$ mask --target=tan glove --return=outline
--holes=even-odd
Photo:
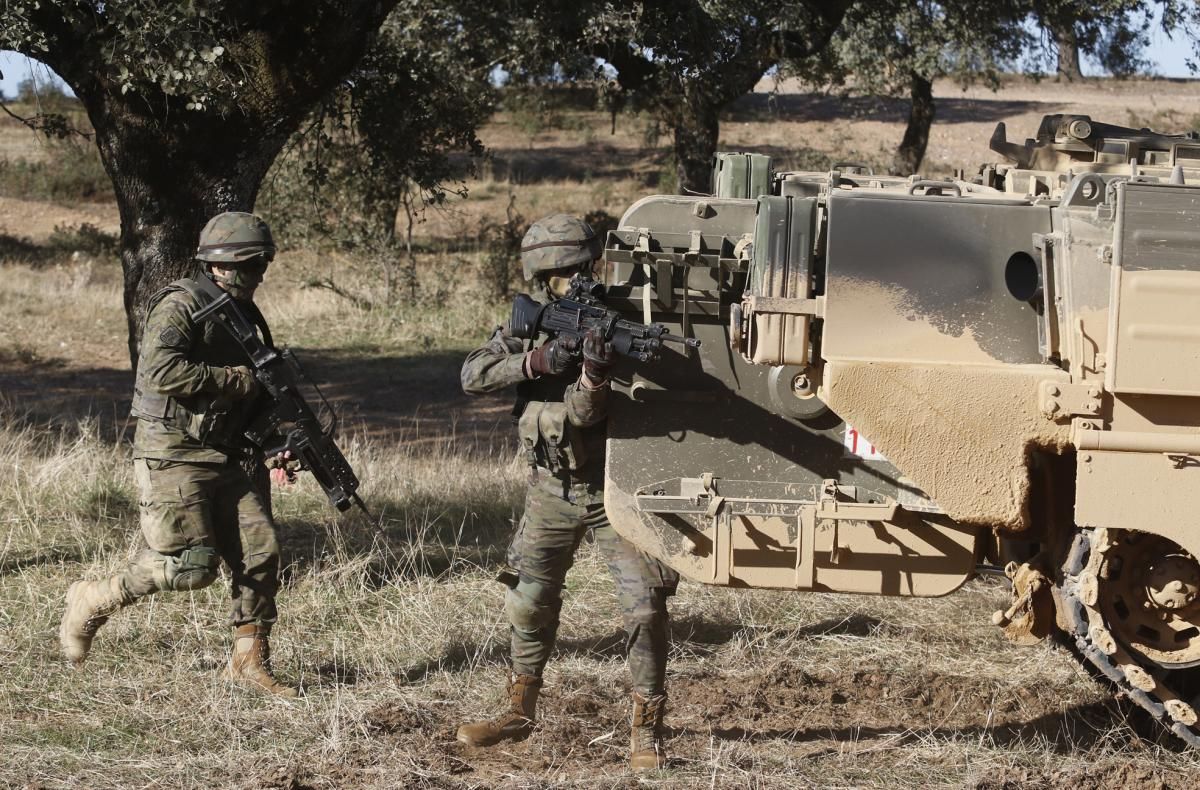
[[[251,397],[258,392],[260,386],[254,374],[253,370],[246,366],[227,367],[224,368],[227,377],[221,393],[233,400],[241,400]]]

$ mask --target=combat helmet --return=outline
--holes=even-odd
[[[602,242],[590,226],[579,218],[565,214],[555,214],[538,220],[531,225],[522,240],[520,252],[523,273],[526,280],[532,280],[537,273],[587,265],[601,254]]]
[[[269,261],[275,256],[276,248],[269,226],[258,216],[244,212],[225,212],[215,216],[206,223],[200,235],[196,258],[206,263],[221,265],[226,268],[234,268],[240,263],[263,256]]]

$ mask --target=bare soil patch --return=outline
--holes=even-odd
[[[54,203],[20,200],[0,196],[0,236],[7,236],[16,239],[23,239],[36,244],[45,241],[57,227],[77,227],[82,224],[91,224],[110,234],[119,234],[120,224],[115,203],[81,203],[70,206]]]

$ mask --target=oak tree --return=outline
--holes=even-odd
[[[0,48],[16,50],[46,64],[66,81],[86,109],[105,168],[112,179],[121,220],[121,252],[131,360],[135,365],[140,328],[148,298],[170,281],[193,271],[192,259],[199,230],[208,217],[225,210],[251,210],[263,178],[278,152],[312,108],[353,69],[397,0],[258,0],[128,0],[118,3],[101,0],[9,0],[0,7]]]
[[[637,4],[612,4],[594,20],[589,30],[592,53],[612,65],[622,88],[636,93],[672,134],[672,148],[680,191],[707,192],[719,135],[720,113],[733,101],[752,90],[765,73],[783,59],[804,57],[824,48],[839,26],[851,0],[804,0],[788,3],[771,0],[646,0]]]
[[[802,0],[793,3],[776,0],[586,0],[570,4],[525,3],[521,11],[527,23],[515,29],[526,34],[515,58],[525,69],[553,66],[556,73],[569,75],[597,60],[609,69],[620,92],[651,112],[661,127],[669,130],[678,186],[681,191],[707,192],[723,108],[752,89],[768,70],[785,58],[805,56],[824,48],[853,0]]]
[[[488,77],[496,59],[492,32],[501,30],[503,21],[495,18],[493,8],[473,0],[401,0],[356,68],[317,108],[290,143],[268,180],[262,204],[280,219],[279,228],[290,240],[332,244],[357,251],[382,277],[387,300],[398,294],[401,257],[406,253],[411,267],[404,273],[412,296],[417,291],[411,232],[427,206],[440,204],[451,190],[465,195],[464,177],[471,173],[484,148],[476,132],[492,113],[492,87]],[[404,215],[404,239],[397,238],[397,216]],[[333,287],[329,280],[313,283]]]

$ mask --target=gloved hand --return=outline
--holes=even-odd
[[[563,336],[555,339],[529,352],[527,356],[527,362],[530,372],[536,375],[561,375],[569,371],[579,363],[580,357],[578,340]]]
[[[270,476],[273,485],[286,486],[296,482],[298,473],[303,468],[300,461],[292,457],[291,451],[285,451],[265,460],[266,465],[271,469]]]
[[[247,366],[238,366],[234,367],[225,367],[226,379],[222,394],[233,400],[240,400],[248,398],[256,394],[259,388],[259,384],[252,370]]]
[[[606,340],[601,333],[594,329],[590,329],[585,335],[583,345],[583,370],[593,385],[598,385],[607,381],[612,367],[615,362],[616,356],[611,343]]]

